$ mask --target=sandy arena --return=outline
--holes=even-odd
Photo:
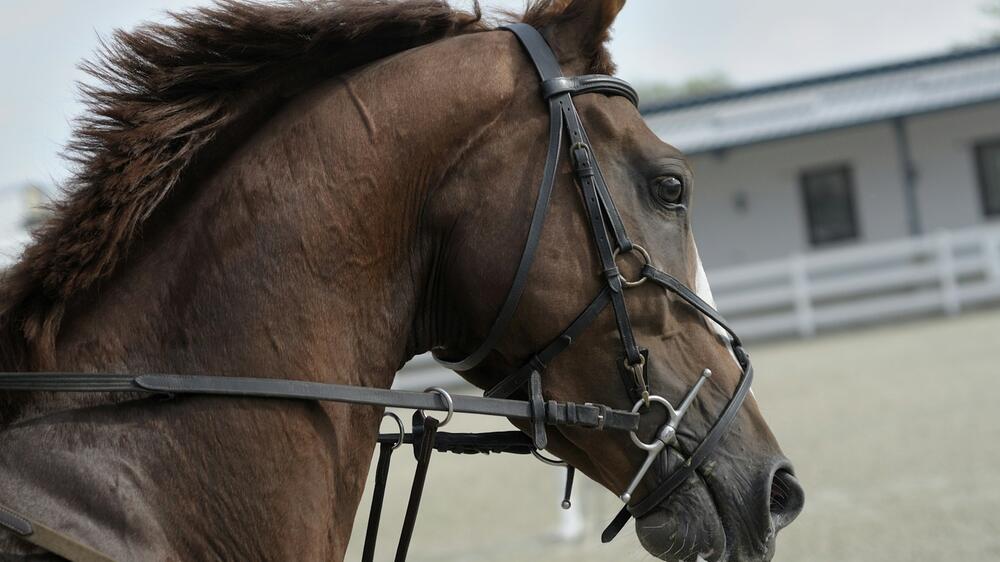
[[[1000,309],[821,336],[813,340],[750,345],[757,373],[754,390],[762,409],[806,489],[806,507],[799,519],[779,536],[775,562],[921,561],[1000,561],[1000,334]],[[583,538],[560,541],[560,499],[563,471],[517,455],[463,456],[439,454],[434,456],[409,559],[413,561],[506,561],[544,558],[552,562],[602,560],[635,561],[650,560],[628,528],[610,545],[600,545],[599,532],[618,507],[617,498],[589,482],[578,482],[573,508],[583,514]],[[409,447],[395,454],[383,516],[377,560],[392,560],[414,465]],[[511,427],[504,420],[457,415],[449,431],[502,430]],[[359,560],[370,498],[370,487],[359,510],[348,560]]]

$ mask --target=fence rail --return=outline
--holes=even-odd
[[[1000,303],[1000,226],[984,226],[952,231],[942,231],[918,237],[796,256],[789,258],[711,271],[709,275],[718,308],[745,340],[796,336],[810,336],[821,331],[933,313],[958,314],[962,309],[992,302]],[[396,380],[406,387],[423,387],[447,382],[456,383],[461,379],[436,368],[429,356],[417,357],[407,366],[408,376]],[[29,238],[26,234],[5,237],[0,247],[0,267],[10,265]]]
[[[990,302],[1000,303],[1000,225],[951,231],[942,231],[924,236],[802,255],[744,266],[708,271],[717,306],[744,340],[753,340],[813,335],[821,331],[937,313],[956,314],[963,309]],[[429,355],[413,358],[396,382],[400,388],[421,390],[429,386],[462,384],[460,377],[438,367]]]
[[[932,313],[957,314],[964,308],[990,302],[1000,302],[1000,227],[988,226],[952,231],[941,231],[920,237],[823,252],[710,272],[712,286],[719,309],[741,335],[748,339],[812,335],[820,331]]]

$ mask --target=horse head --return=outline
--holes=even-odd
[[[714,302],[692,231],[690,211],[697,191],[694,175],[684,155],[651,132],[639,114],[627,86],[607,77],[589,76],[573,82],[564,78],[606,72],[611,63],[602,46],[623,1],[565,2],[549,5],[540,28],[559,60],[547,70],[543,47],[532,53],[531,36],[518,42],[511,33],[487,38],[502,59],[516,61],[510,105],[492,124],[490,133],[464,156],[467,164],[442,190],[475,190],[475,197],[457,195],[451,200],[469,202],[449,219],[448,271],[439,279],[453,337],[437,341],[437,356],[493,395],[576,402],[598,402],[643,413],[640,432],[631,436],[560,426],[535,439],[622,498],[637,517],[637,534],[648,551],[665,560],[760,560],[772,557],[776,533],[794,519],[802,508],[802,490],[752,397],[745,397],[752,371],[737,338],[714,312]],[[728,431],[712,431],[722,418],[732,417]],[[520,162],[501,171],[494,162]],[[539,430],[522,424],[529,433]]]

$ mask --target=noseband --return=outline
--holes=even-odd
[[[717,311],[676,278],[654,266],[646,250],[630,240],[597,162],[593,149],[573,100],[574,95],[597,93],[624,97],[637,107],[638,95],[628,83],[616,77],[604,75],[565,77],[549,45],[536,29],[526,24],[513,24],[503,28],[513,33],[527,52],[540,76],[542,96],[549,106],[549,142],[542,179],[523,251],[510,289],[485,339],[472,353],[460,360],[452,361],[434,355],[440,364],[455,371],[466,371],[480,364],[495,347],[509,326],[523,294],[540,239],[564,142],[568,144],[568,151],[576,181],[581,191],[604,282],[599,294],[560,335],[534,355],[522,366],[485,393],[488,398],[505,398],[526,385],[533,412],[544,410],[540,376],[552,360],[569,346],[610,304],[613,311],[623,350],[621,361],[622,379],[629,395],[636,401],[633,411],[637,413],[659,403],[670,415],[652,444],[643,443],[632,433],[634,443],[647,452],[647,458],[621,498],[626,504],[601,535],[603,543],[612,540],[631,517],[642,517],[650,513],[691,477],[713,451],[730,426],[749,392],[753,376],[752,366],[739,338]],[[629,317],[624,292],[648,280],[673,293],[724,329],[731,336],[732,349],[742,371],[740,382],[722,413],[700,443],[677,470],[673,471],[644,498],[630,505],[632,494],[655,461],[672,443],[681,448],[676,436],[677,427],[710,372],[707,368],[676,410],[665,397],[651,395],[646,370],[648,351],[638,345]],[[624,278],[617,264],[617,257],[632,253],[644,261],[639,280],[631,281]],[[541,450],[547,446],[545,424],[535,423],[533,429],[534,445]]]

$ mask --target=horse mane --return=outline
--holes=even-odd
[[[169,24],[146,24],[132,32],[118,31],[102,43],[95,60],[81,65],[97,84],[79,86],[87,111],[77,122],[65,155],[74,165],[74,173],[62,187],[62,197],[50,205],[50,216],[33,232],[33,241],[0,281],[0,370],[21,370],[52,362],[56,338],[68,302],[110,275],[127,252],[143,224],[184,177],[193,160],[222,132],[254,107],[280,95],[280,85],[308,79],[315,82],[408,49],[448,37],[493,29],[483,18],[477,1],[471,13],[454,9],[444,0],[319,0],[308,2],[289,0],[266,4],[250,0],[219,0],[213,6],[171,15]],[[521,20],[541,28],[572,16],[573,10],[556,10],[560,0],[537,0],[529,5]],[[593,54],[595,71],[610,71],[610,61],[601,41]]]

